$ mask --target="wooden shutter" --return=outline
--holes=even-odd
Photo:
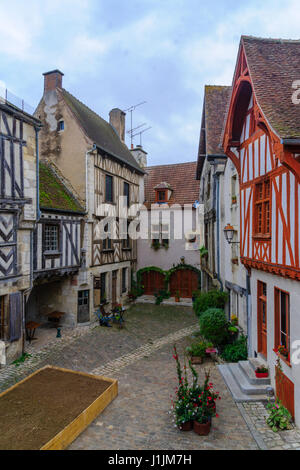
[[[22,296],[19,292],[10,295],[9,300],[9,312],[10,336],[9,340],[12,342],[17,340],[21,337],[22,331]]]

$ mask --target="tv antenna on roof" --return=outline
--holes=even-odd
[[[152,128],[151,126],[147,128],[142,130],[143,131],[137,132],[138,133],[132,135],[132,137],[134,137],[138,135],[140,135],[140,146],[142,146],[142,134]]]
[[[133,148],[133,134],[132,136],[133,130],[133,126],[132,128],[133,122],[133,112],[137,107],[142,105],[148,102],[144,101],[125,109],[127,110],[122,110],[125,112],[130,112],[131,114],[131,127],[129,132],[131,137],[131,148]]]

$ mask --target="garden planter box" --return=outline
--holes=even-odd
[[[255,371],[255,374],[257,378],[267,378],[269,375],[269,373],[267,372],[262,373],[258,372]]]
[[[117,381],[112,379],[50,366],[46,366],[18,383],[0,395],[0,450],[61,450],[66,448],[104,409],[118,395],[118,386]]]
[[[203,357],[201,356],[191,356],[191,363],[194,364],[202,364],[203,362]]]

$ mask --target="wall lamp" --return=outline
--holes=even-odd
[[[224,234],[226,239],[229,244],[234,244],[241,243],[238,241],[232,241],[234,236],[235,231],[234,227],[229,224],[227,224],[227,225],[224,229]]]

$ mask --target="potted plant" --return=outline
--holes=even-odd
[[[192,344],[192,345],[186,348],[186,352],[188,353],[191,358],[191,363],[194,364],[202,364],[203,362],[203,358],[205,357],[207,345],[206,343],[202,341],[202,342]]]
[[[287,359],[288,359],[289,353],[288,349],[283,345],[280,345],[277,350],[280,355],[281,355]]]
[[[270,401],[267,405],[267,410],[269,411],[269,415],[266,419],[267,424],[269,425],[274,432],[279,432],[277,431],[292,429],[292,417],[288,410],[286,409],[278,399],[276,399],[275,403]]]
[[[178,289],[175,294],[175,302],[180,302],[180,293]]]
[[[192,294],[192,302],[194,302],[199,294],[199,290],[195,290],[197,291],[193,291]]]
[[[153,240],[152,241],[152,245],[151,245],[154,250],[156,251],[160,248],[160,244],[159,240],[155,239]]]
[[[176,389],[176,397],[175,401],[172,401],[172,407],[174,415],[176,425],[180,431],[188,431],[192,429],[193,425],[193,420],[192,420],[194,411],[193,408],[190,394],[190,390],[187,377],[187,372],[185,366],[185,371],[184,378],[181,366],[177,352],[176,346],[174,346],[174,352],[173,357],[176,361],[178,382],[179,382],[178,386]]]
[[[209,382],[210,374],[209,372],[205,372],[205,380],[204,385],[201,392],[198,397],[198,401],[196,411],[194,414],[194,421],[193,428],[194,432],[200,435],[208,435],[210,431],[211,427],[211,421],[214,416],[218,417],[216,410],[216,400],[220,398],[218,392],[214,392],[213,388],[213,384]]]
[[[255,370],[255,374],[257,378],[267,378],[269,374],[268,368],[264,366],[258,366]]]
[[[202,246],[199,250],[200,254],[200,258],[206,258],[208,257],[208,253],[209,253],[207,249],[206,250],[205,246]]]
[[[238,318],[237,316],[233,314],[231,317],[231,323],[233,326],[237,326],[238,324]]]
[[[232,197],[232,204],[236,204],[237,202],[237,196],[235,195],[233,196]]]

